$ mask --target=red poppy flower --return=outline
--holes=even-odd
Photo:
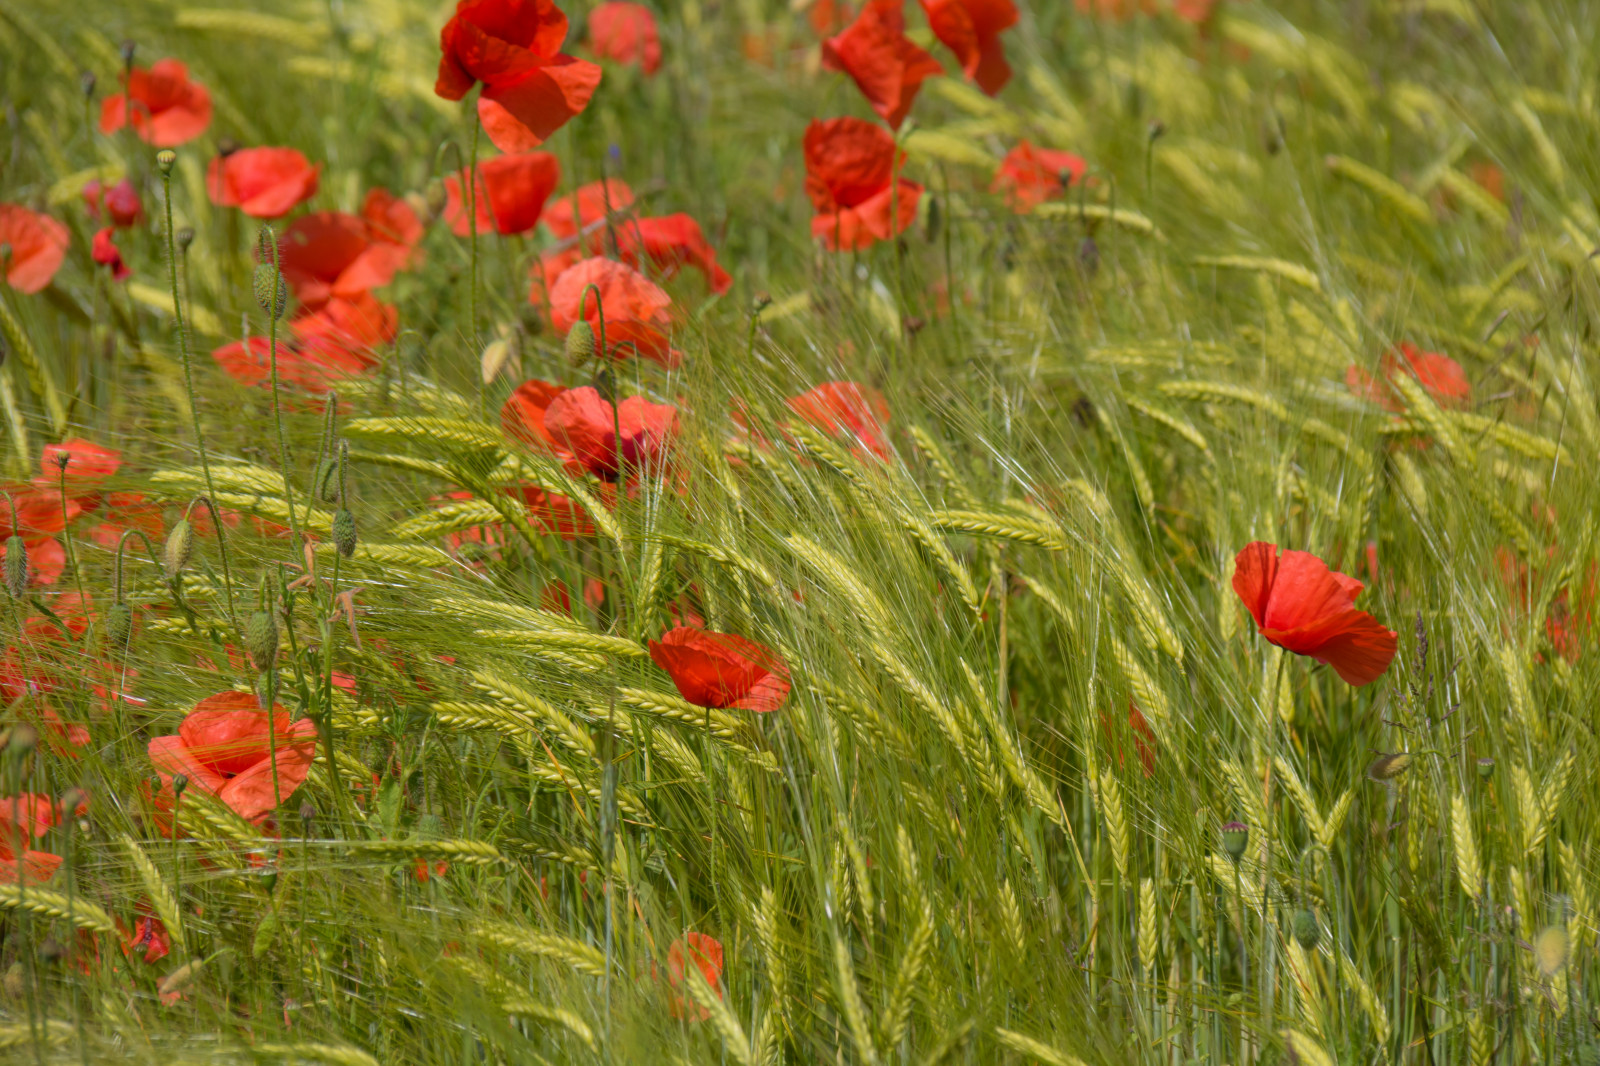
[[[19,879],[32,883],[49,881],[63,861],[59,856],[31,849],[31,844],[59,822],[59,812],[49,798],[38,794],[22,794],[0,799],[0,884],[17,884]]]
[[[637,261],[638,247],[642,246],[644,256],[669,279],[685,264],[694,267],[703,273],[712,291],[718,294],[726,293],[732,287],[732,278],[716,259],[716,253],[707,240],[699,224],[690,215],[680,213],[672,215],[624,221],[619,226],[619,243],[623,257]]]
[[[529,520],[536,528],[567,540],[579,537],[592,537],[596,532],[591,518],[571,499],[536,486],[527,485],[510,490],[512,495],[520,497],[526,507]]]
[[[103,500],[105,520],[89,531],[88,538],[107,550],[115,551],[125,530],[132,529],[141,530],[154,541],[160,538],[164,528],[161,505],[148,500],[143,494],[128,492],[115,492],[106,495]]]
[[[1174,13],[1179,19],[1195,24],[1205,23],[1210,19],[1217,5],[1218,0],[1174,0]]]
[[[670,987],[675,990],[683,988],[688,976],[688,966],[692,963],[719,999],[724,998],[720,980],[724,969],[723,945],[713,937],[695,932],[688,932],[681,938],[674,939],[669,946],[667,957],[667,976]],[[675,991],[669,1001],[669,1011],[672,1017],[700,1021],[709,1020],[710,1012],[692,1000]]]
[[[716,708],[741,708],[761,713],[778,710],[786,700],[791,686],[787,667],[773,651],[744,637],[680,626],[666,632],[659,641],[649,642],[651,659],[670,675],[682,698],[698,706]]]
[[[315,194],[319,184],[321,164],[311,165],[304,155],[295,149],[282,147],[258,147],[239,150],[226,157],[214,158],[209,165],[206,180],[208,195],[218,206],[236,206],[247,215],[260,219],[279,218]]]
[[[1381,363],[1382,374],[1386,382],[1393,382],[1399,374],[1408,373],[1442,406],[1452,408],[1464,407],[1470,402],[1471,385],[1460,365],[1446,355],[1423,351],[1410,342],[1402,342],[1396,350],[1386,353]],[[1396,413],[1404,411],[1402,399],[1392,386],[1378,381],[1364,368],[1352,365],[1346,372],[1346,385],[1353,394]]]
[[[876,389],[853,382],[828,382],[789,399],[787,405],[807,423],[858,447],[852,448],[858,458],[864,458],[863,449],[885,463],[891,458],[886,426],[891,414],[886,399]]]
[[[603,308],[604,330],[608,356],[619,359],[631,354],[654,360],[669,368],[678,365],[680,354],[670,346],[662,327],[670,324],[670,297],[658,286],[624,263],[600,257],[584,259],[563,271],[549,287],[548,298],[551,321],[556,330],[564,334],[580,316],[590,323],[598,343]],[[601,300],[586,292],[591,284],[597,287]],[[529,299],[536,304],[539,286],[537,281]]]
[[[395,339],[398,331],[398,312],[394,306],[381,302],[367,292],[358,292],[350,297],[335,297],[314,312],[298,314],[290,323],[290,328],[300,347],[308,357],[321,357],[326,363],[334,381],[337,377],[362,373],[376,364],[373,351]]]
[[[943,68],[936,59],[906,38],[904,32],[903,0],[868,0],[855,22],[841,33],[825,41],[822,47],[822,64],[828,69],[847,73],[861,90],[874,110],[894,129],[899,128],[924,80],[943,73]]]
[[[550,202],[543,218],[544,223],[554,236],[564,240],[578,236],[581,230],[606,218],[608,211],[617,212],[633,205],[634,195],[630,187],[619,179],[606,179],[602,181],[587,184]],[[593,251],[597,252],[601,249],[600,233],[596,234],[591,246]]]
[[[15,505],[16,521],[12,522],[12,509],[0,497],[0,538],[18,534],[26,540],[35,537],[59,534],[66,528],[66,524],[83,512],[82,503],[69,496],[64,505],[58,491],[53,485],[23,486],[10,487],[11,503]]]
[[[560,168],[556,156],[543,152],[527,152],[496,157],[479,164],[479,178],[474,192],[477,233],[497,232],[504,235],[525,233],[537,225],[547,200],[559,182]],[[463,172],[445,178],[447,198],[445,217],[455,235],[466,236],[469,232],[463,193]]]
[[[1596,604],[1600,601],[1600,573],[1592,562],[1587,569],[1582,584],[1562,589],[1552,600],[1545,626],[1547,636],[1556,653],[1569,662],[1575,662],[1580,658],[1583,648],[1591,643],[1590,635],[1593,629]]]
[[[1135,750],[1140,762],[1143,775],[1148,778],[1154,774],[1156,752],[1154,735],[1142,713],[1131,701],[1128,706],[1127,722],[1132,733]],[[1124,763],[1123,746],[1112,715],[1107,712],[1101,712],[1101,720],[1120,767]]]
[[[546,446],[554,449],[556,443],[545,424],[545,414],[552,401],[566,391],[563,387],[541,380],[529,380],[518,386],[501,407],[501,428],[509,436],[531,447]]]
[[[551,400],[544,414],[544,426],[551,439],[583,469],[604,481],[616,481],[624,464],[631,469],[661,466],[677,430],[677,410],[673,405],[655,404],[637,396],[629,397],[614,408],[591,386],[565,390]]]
[[[406,217],[420,236],[420,224],[408,205],[396,199],[384,207],[381,232],[367,217],[331,211],[317,212],[299,218],[286,229],[279,241],[278,264],[298,300],[311,309],[319,308],[332,297],[353,298],[390,283],[394,277],[411,259],[416,236],[408,243],[379,235],[392,232],[391,224],[410,231]]]
[[[559,53],[568,29],[567,18],[551,0],[459,0],[454,16],[441,31],[441,57],[435,93],[448,100],[461,100],[478,80],[485,85],[478,103],[479,118],[491,141],[503,151],[516,152],[536,147],[585,108],[602,78],[599,66]]]
[[[931,28],[940,41],[956,55],[968,79],[976,82],[982,91],[991,96],[996,95],[1012,76],[998,35],[1019,21],[1013,0],[920,0]]]
[[[1353,605],[1364,584],[1330,568],[1320,558],[1305,552],[1286,550],[1279,557],[1277,545],[1254,541],[1237,554],[1233,586],[1266,640],[1297,654],[1306,655],[1332,667],[1349,685],[1364,686],[1385,673],[1397,650],[1396,634]]]
[[[372,187],[365,195],[360,214],[367,225],[370,239],[399,245],[414,250],[424,234],[425,227],[412,205],[406,199],[395,196],[383,187]]]
[[[851,21],[852,11],[849,3],[844,0],[815,0],[808,11],[808,18],[813,31],[819,35],[830,35],[837,32]]]
[[[212,119],[212,101],[205,87],[189,80],[186,66],[176,59],[166,58],[147,68],[135,68],[126,80],[126,92],[107,97],[101,104],[100,132],[110,135],[131,121],[138,137],[157,148],[174,148],[195,139],[206,131]]]
[[[648,7],[638,3],[605,0],[588,15],[589,47],[598,57],[624,64],[638,64],[646,75],[653,75],[660,68],[661,50],[655,17]]]
[[[569,616],[573,616],[573,607],[570,592],[565,582],[557,579],[547,583],[541,593],[540,605],[543,609]],[[583,584],[582,601],[593,610],[598,611],[605,601],[605,585],[599,578],[586,578]]]
[[[24,537],[24,544],[26,551],[31,585],[50,585],[56,583],[64,571],[66,559],[64,549],[60,543],[52,537]],[[6,544],[0,540],[0,563],[5,559],[7,552]]]
[[[812,222],[812,236],[822,238],[829,250],[860,250],[904,232],[914,221],[922,186],[895,175],[904,158],[888,132],[868,122],[850,117],[824,121],[812,120],[805,133],[806,191],[817,213]]]
[[[70,240],[68,228],[50,216],[38,213],[16,204],[0,203],[0,244],[9,246],[9,257],[0,261],[6,284],[17,291],[28,294],[36,293],[48,285],[64,260]]]
[[[84,187],[83,196],[92,217],[98,221],[104,211],[115,228],[130,228],[139,221],[143,213],[141,198],[132,182],[126,177],[108,189],[98,180],[92,180]]]
[[[1066,187],[1080,180],[1087,168],[1086,160],[1070,152],[1037,148],[1027,141],[1023,141],[1010,151],[1001,163],[990,186],[990,192],[1004,194],[1014,212],[1022,215],[1057,195]]]
[[[92,259],[98,264],[110,268],[113,280],[121,281],[131,276],[132,272],[126,265],[114,240],[114,230],[110,227],[105,227],[96,232],[93,239],[91,251]]]
[[[122,950],[125,956],[137,953],[145,963],[155,963],[170,953],[171,941],[170,935],[160,919],[151,914],[144,914],[139,918],[132,935],[124,934],[122,938]]]
[[[313,394],[323,394],[335,386],[338,381],[364,373],[376,365],[376,360],[355,335],[371,326],[371,319],[363,312],[345,320],[338,317],[353,305],[345,301],[331,301],[322,310],[290,323],[304,332],[303,345],[294,345],[280,338],[277,350],[277,367],[280,384],[299,387]],[[268,338],[252,337],[214,349],[212,356],[221,368],[242,385],[270,387],[272,349]],[[392,309],[380,304],[381,308],[392,313]]]
[[[272,744],[276,742],[277,796],[286,801],[304,781],[312,765],[316,736],[315,726],[309,718],[293,722],[280,706],[274,706],[270,721],[254,694],[229,691],[201,700],[181,724],[178,734],[153,738],[148,745],[151,762],[161,779],[162,793],[157,802],[171,793],[171,774],[186,773],[190,787],[217,798],[245,819],[260,822],[275,808]]]
[[[64,476],[68,492],[76,496],[91,491],[118,472],[122,462],[122,453],[118,450],[101,446],[80,438],[72,438],[62,442],[45,445],[40,457],[41,487],[54,487],[62,476],[61,457],[66,457]]]

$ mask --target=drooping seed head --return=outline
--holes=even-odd
[[[339,502],[339,468],[338,459],[331,457],[324,457],[318,461],[313,473],[312,482],[312,494],[321,502],[330,503]]]
[[[193,529],[187,517],[181,517],[169,533],[163,550],[163,569],[168,583],[175,581],[188,564],[192,555],[194,538]]]
[[[1221,838],[1224,849],[1232,861],[1238,862],[1242,856],[1247,846],[1249,838],[1249,827],[1239,821],[1231,821],[1222,827]]]
[[[4,578],[6,589],[13,599],[22,600],[28,585],[28,555],[26,545],[20,536],[14,534],[5,541]]]

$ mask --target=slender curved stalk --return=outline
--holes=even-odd
[[[277,326],[280,310],[277,303],[277,286],[283,284],[279,259],[279,248],[275,233],[269,225],[263,225],[261,232],[261,247],[263,251],[270,240],[273,271],[273,294],[267,302],[272,305],[266,309],[269,319],[269,352],[274,421],[278,445],[280,473],[283,480],[286,509],[289,517],[291,553],[300,546],[301,539],[293,501],[288,448],[282,417],[277,356]]]

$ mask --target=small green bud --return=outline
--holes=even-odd
[[[1320,935],[1320,928],[1314,911],[1308,908],[1301,908],[1294,913],[1293,920],[1293,935],[1302,948],[1308,952],[1314,950],[1318,943]]]
[[[278,873],[276,868],[268,867],[263,869],[260,875],[260,881],[267,894],[270,895],[274,892],[278,879]]]
[[[353,515],[348,509],[341,507],[334,513],[331,524],[332,537],[339,554],[347,559],[352,558],[358,539],[356,523]]]
[[[319,460],[314,470],[312,481],[312,493],[321,502],[330,503],[339,502],[339,464],[337,458],[327,457]]]
[[[266,610],[258,610],[253,612],[247,621],[244,635],[246,648],[258,670],[266,670],[276,661],[279,643],[278,628],[271,612]]]
[[[281,272],[271,262],[263,261],[255,267],[253,278],[253,291],[258,304],[272,319],[281,319],[287,306],[288,294],[287,286]]]
[[[1242,856],[1248,843],[1249,833],[1248,827],[1239,821],[1232,821],[1222,827],[1221,834],[1223,846],[1232,861],[1237,862]]]
[[[163,176],[169,175],[175,163],[176,157],[176,153],[170,149],[164,149],[157,154],[156,159],[157,165],[160,172]]]
[[[108,642],[112,648],[121,649],[126,648],[131,640],[133,625],[133,611],[126,603],[116,603],[108,610],[106,618],[106,627]]]
[[[575,366],[580,366],[594,358],[596,353],[596,342],[594,330],[586,320],[580,319],[573,324],[565,338],[565,351],[569,361]]]
[[[14,599],[22,600],[28,585],[28,555],[25,543],[21,537],[14,534],[5,541],[4,578],[6,589]]]
[[[163,553],[163,568],[168,583],[175,581],[188,564],[192,555],[194,538],[193,529],[187,517],[179,519],[167,536]]]

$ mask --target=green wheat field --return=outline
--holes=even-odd
[[[1589,0],[1017,0],[1003,88],[969,75],[933,17],[1005,0],[909,0],[901,56],[926,53],[943,73],[905,82],[898,130],[849,71],[852,24],[902,9],[897,0],[646,0],[658,50],[612,38],[592,0],[560,0],[568,23],[524,85],[595,76],[542,131],[461,33],[480,8],[555,20],[549,1],[286,0],[0,0],[0,533],[0,1061],[23,1064],[700,1064],[766,1066],[1599,1063],[1600,723],[1600,4]],[[1332,610],[1298,628],[1257,617],[1242,553],[1255,541],[1309,555],[1337,610],[1280,580],[1270,612]],[[1352,684],[1340,625],[1394,647]],[[323,267],[312,223],[341,229],[365,259]],[[165,59],[184,66],[149,115],[127,102]],[[880,154],[829,165],[843,129]]]

